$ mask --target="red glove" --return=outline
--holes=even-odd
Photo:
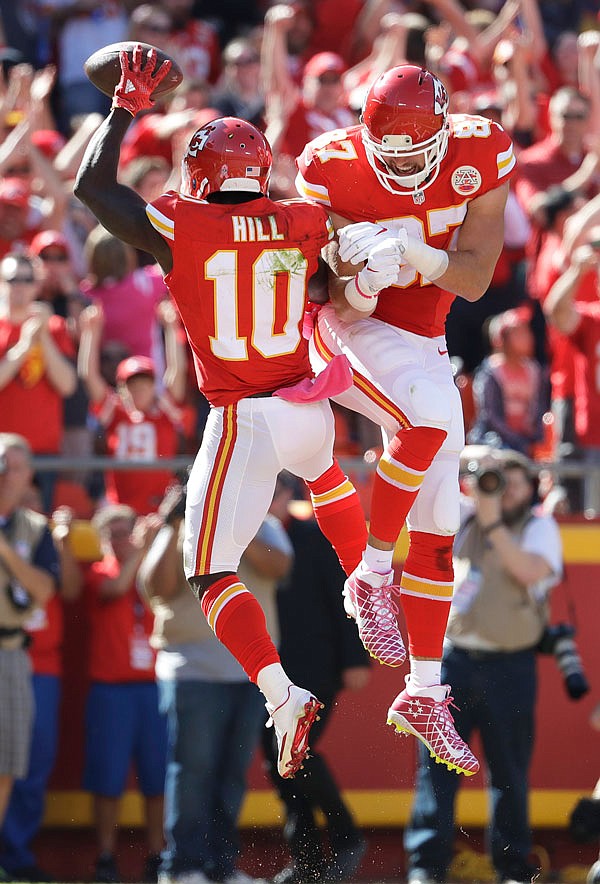
[[[152,93],[168,73],[172,65],[171,60],[165,60],[159,69],[153,74],[156,62],[156,49],[148,50],[145,65],[142,69],[143,52],[141,44],[136,44],[133,49],[133,57],[130,63],[127,51],[120,51],[121,78],[114,91],[112,106],[123,108],[134,116],[141,111],[152,108],[154,102],[151,97]]]

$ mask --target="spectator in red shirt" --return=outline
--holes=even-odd
[[[166,749],[166,718],[159,713],[157,688],[154,675],[155,653],[149,642],[154,618],[136,588],[135,581],[138,568],[160,525],[159,517],[137,519],[135,511],[129,507],[116,505],[101,509],[92,520],[100,536],[103,558],[91,565],[84,587],[90,623],[89,673],[91,684],[87,701],[83,787],[93,793],[98,856],[93,880],[97,882],[115,882],[120,880],[115,860],[120,799],[125,789],[131,761],[135,760],[136,770],[144,800],[147,830],[148,856],[145,880],[155,880],[163,842],[162,823]]]
[[[167,362],[163,380],[165,391],[161,394],[154,362],[147,356],[135,355],[122,361],[117,368],[117,391],[112,390],[100,374],[100,343],[103,320],[101,309],[95,306],[87,307],[81,317],[82,332],[79,353],[79,373],[86,384],[94,412],[105,431],[108,455],[122,460],[147,461],[177,456],[179,440],[178,433],[181,416],[177,403],[183,400],[186,378],[186,361],[184,345],[178,334],[179,322],[174,306],[168,300],[161,304],[160,318],[165,332]],[[127,504],[141,515],[155,511],[174,475],[170,470],[120,471],[106,473],[107,499],[113,503]]]
[[[344,58],[333,52],[323,52],[310,57],[303,69],[301,86],[297,85],[291,72],[286,45],[286,37],[295,20],[292,8],[284,4],[278,4],[267,10],[262,48],[261,64],[266,100],[265,116],[267,123],[265,134],[272,148],[275,160],[271,190],[275,187],[277,199],[297,195],[294,187],[295,169],[294,160],[303,150],[307,142],[327,131],[354,125],[357,118],[348,105],[342,78],[347,68]]]
[[[554,185],[561,184],[580,168],[586,152],[586,138],[590,131],[590,99],[573,87],[563,87],[554,93],[549,104],[549,116],[550,132],[545,138],[522,151],[519,157],[519,163],[514,188],[518,199],[525,211],[530,212],[535,204],[534,197]]]
[[[568,336],[575,347],[584,356],[584,375],[581,386],[575,399],[575,426],[577,438],[584,459],[593,469],[586,473],[584,487],[584,509],[591,517],[600,514],[600,448],[600,387],[598,375],[598,354],[600,350],[600,225],[596,224],[588,228],[586,242],[573,250],[569,255],[566,269],[551,288],[544,305],[547,318],[559,331]],[[589,275],[590,270],[595,274],[593,282],[597,298],[592,302],[579,300],[580,289]]]
[[[60,452],[63,433],[63,400],[74,392],[76,385],[76,373],[71,361],[74,356],[74,349],[63,318],[52,314],[48,305],[35,301],[39,288],[35,261],[24,254],[11,254],[4,257],[0,264],[0,429],[4,432],[15,432],[25,437],[36,455],[56,455]],[[50,512],[55,475],[48,472],[40,472],[38,479],[42,485],[43,505],[46,512]]]

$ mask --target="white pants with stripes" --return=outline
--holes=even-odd
[[[184,553],[186,577],[237,570],[242,553],[256,534],[271,503],[278,473],[284,469],[305,480],[314,481],[333,464],[334,418],[328,401],[305,404],[289,403],[277,397],[244,399],[233,405],[211,409],[204,432],[202,444],[196,457],[188,480]]]
[[[460,395],[454,381],[444,336],[427,338],[390,325],[371,317],[350,323],[340,321],[331,305],[324,305],[319,312],[317,327],[310,343],[310,354],[313,371],[320,372],[333,354],[344,353],[351,362],[355,374],[353,386],[334,400],[340,404],[367,417],[382,428],[384,444],[395,435],[402,426],[436,425],[434,419],[422,419],[429,403],[416,400],[410,391],[422,381],[421,388],[441,397],[446,420],[437,425],[447,431],[447,436],[426,474],[420,490],[407,519],[408,529],[437,534],[455,533],[446,527],[458,522],[459,495],[458,480],[459,457],[464,444],[464,425]]]

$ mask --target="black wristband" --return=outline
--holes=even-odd
[[[493,531],[499,527],[504,525],[503,519],[500,519],[487,526],[482,526],[481,530],[483,534],[487,536]]]

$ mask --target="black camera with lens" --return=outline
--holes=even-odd
[[[575,627],[568,623],[559,623],[551,626],[547,626],[537,647],[539,653],[553,655],[563,676],[565,688],[570,698],[574,700],[578,700],[590,691],[590,686],[586,676],[578,649],[574,638],[575,634]]]
[[[483,494],[492,496],[502,494],[506,485],[506,480],[502,470],[492,466],[480,466],[477,461],[470,461],[467,465],[467,473],[475,477],[478,489]]]

